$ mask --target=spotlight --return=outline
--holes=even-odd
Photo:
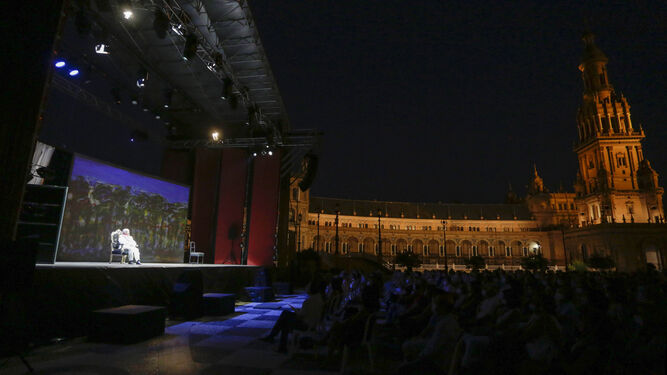
[[[215,73],[216,71],[216,64],[211,62],[209,62],[208,64],[207,62],[207,67],[211,72]]]
[[[148,73],[145,68],[140,68],[137,74],[137,79],[136,83],[137,87],[142,88],[145,86],[146,82],[148,79]]]
[[[149,109],[145,104],[142,108],[143,113],[144,112],[148,112],[149,110]]]
[[[254,151],[252,155],[255,157],[257,156],[257,153],[255,152]]]
[[[219,139],[219,133],[217,131],[213,131],[215,132],[212,132],[211,136],[212,136],[213,141],[218,141]]]
[[[198,41],[196,36],[192,34],[188,34],[186,37],[185,45],[183,51],[183,57],[185,60],[189,60],[195,56],[197,48]]]
[[[73,69],[71,69],[68,74],[73,77],[78,75],[79,74],[79,70],[75,68]]]
[[[155,119],[159,120],[161,117],[159,114],[155,114]]]
[[[268,155],[271,156],[273,155],[273,152],[272,151],[268,151]]]
[[[64,60],[60,59],[56,60],[54,65],[55,65],[56,68],[62,68],[66,66],[66,62]]]
[[[121,104],[121,100],[120,91],[118,88],[115,88],[111,89],[111,95],[115,103],[115,104],[119,105]]]
[[[131,98],[131,104],[136,105],[138,105],[139,102],[137,97],[136,95]]]
[[[131,0],[118,0],[118,5],[122,12],[124,19],[128,20],[133,17],[133,14]]]
[[[110,46],[107,44],[102,43],[97,45],[94,48],[96,53],[99,54],[107,55],[110,54]]]
[[[153,27],[157,35],[161,39],[165,39],[168,29],[170,25],[169,20],[166,14],[160,9],[156,9],[155,14],[154,22],[153,23]]]
[[[176,34],[180,36],[183,36],[183,26],[179,24],[176,24],[171,26],[171,30]]]

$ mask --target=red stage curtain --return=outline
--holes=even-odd
[[[276,242],[276,231],[278,215],[278,205],[280,170],[280,154],[277,150],[270,156],[262,156],[255,158],[254,166],[250,220],[248,248],[248,265],[271,266],[273,262],[273,249]]]
[[[205,263],[212,263],[214,258],[214,233],[216,214],[216,198],[221,157],[222,152],[218,149],[210,149],[198,148],[196,151],[194,177],[194,184],[192,192],[191,239],[196,242],[197,251],[201,251],[205,253]]]
[[[195,154],[188,150],[171,150],[169,149],[164,151],[161,173],[162,177],[185,185],[192,185],[193,175],[194,155]]]
[[[218,193],[217,221],[215,245],[215,264],[241,264],[241,234],[243,226],[248,160],[248,154],[245,149],[229,149],[223,150]]]

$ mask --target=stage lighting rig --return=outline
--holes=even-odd
[[[97,54],[108,55],[110,54],[110,51],[111,49],[109,45],[104,43],[100,43],[100,44],[95,45],[94,49]]]
[[[183,57],[185,60],[189,60],[193,58],[196,54],[198,42],[197,37],[193,34],[188,34],[185,38],[185,45],[183,51]]]
[[[137,79],[136,83],[137,87],[141,88],[145,87],[145,85],[148,79],[148,73],[146,69],[142,68],[140,68],[137,74]]]
[[[119,8],[121,11],[124,19],[127,20],[131,19],[133,16],[133,10],[131,2],[131,0],[119,0],[118,2]]]
[[[62,68],[66,66],[66,64],[65,60],[61,59],[57,59],[54,64],[56,68]]]
[[[80,73],[78,69],[74,68],[70,69],[68,74],[72,77],[76,76]]]

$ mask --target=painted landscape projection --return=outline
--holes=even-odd
[[[57,261],[71,261],[108,262],[110,254],[110,233],[117,229],[128,228],[139,247],[142,262],[182,262],[186,220],[188,209],[189,188],[184,186],[145,176],[76,155],[74,161],[69,183],[69,190],[62,228],[60,245],[57,256]]]

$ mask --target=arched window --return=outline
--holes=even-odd
[[[478,249],[477,245],[473,245],[472,248],[472,256],[478,256]]]
[[[494,246],[489,246],[488,250],[489,252],[489,256],[495,256],[494,250]]]

